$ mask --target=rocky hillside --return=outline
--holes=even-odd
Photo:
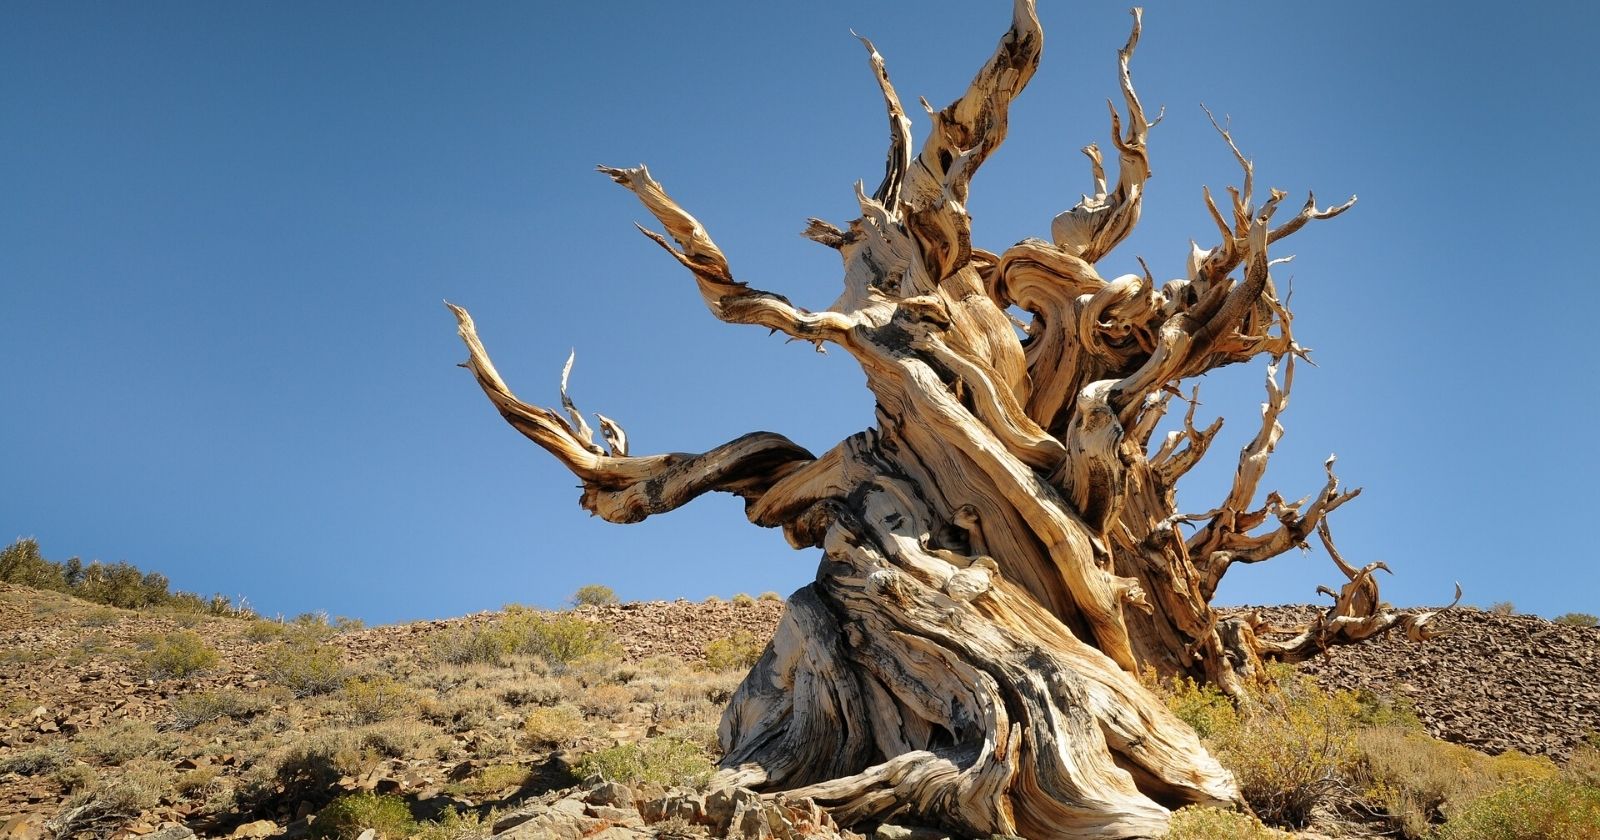
[[[756,804],[672,799],[667,786],[710,770],[719,710],[782,614],[782,602],[658,602],[582,608],[557,621],[526,610],[366,629],[119,610],[0,583],[0,837],[133,836],[168,830],[161,836],[299,837],[328,822],[329,803],[343,794],[370,792],[402,799],[410,811],[404,832],[443,839],[482,835],[557,819],[573,830],[633,826],[594,788],[562,800],[559,790],[596,768],[627,762],[642,779],[629,792],[644,809],[678,809],[691,822],[743,819],[808,825],[815,815],[758,811]],[[1397,638],[1340,650],[1304,668],[1327,685],[1406,698],[1432,734],[1489,752],[1517,749],[1561,759],[1600,725],[1600,630],[1555,625],[1537,618],[1458,610],[1438,619],[1445,636],[1418,646]],[[1309,608],[1261,608],[1276,621],[1289,622]],[[584,630],[608,627],[614,645]]]

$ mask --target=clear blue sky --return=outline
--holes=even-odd
[[[806,217],[852,218],[851,182],[880,177],[886,121],[854,29],[875,39],[903,96],[944,104],[958,94],[1007,24],[1007,3],[859,3],[8,3],[0,13],[0,447],[0,540],[36,535],[48,557],[123,560],[167,573],[180,588],[245,595],[267,614],[319,609],[379,621],[451,615],[516,601],[555,606],[582,583],[605,582],[629,600],[793,589],[810,579],[818,559],[745,522],[736,499],[716,495],[637,526],[609,526],[578,508],[576,481],[499,419],[467,374],[444,298],[469,306],[501,371],[525,398],[550,404],[567,350],[577,347],[573,397],[625,424],[636,451],[701,450],[753,429],[780,431],[818,452],[871,421],[871,404],[850,359],[712,320],[683,271],[631,228],[644,211],[591,167],[645,163],[716,236],[743,278],[821,309],[839,289],[835,255],[796,236]],[[1134,270],[1142,254],[1162,279],[1180,274],[1189,237],[1212,241],[1199,187],[1233,184],[1237,172],[1198,104],[1226,115],[1265,184],[1334,201],[1359,193],[1354,211],[1290,239],[1297,333],[1321,367],[1302,367],[1268,484],[1295,498],[1319,488],[1321,459],[1337,451],[1343,478],[1367,491],[1332,519],[1345,555],[1395,567],[1384,591],[1396,604],[1440,603],[1460,579],[1471,603],[1511,600],[1528,612],[1600,611],[1593,523],[1598,360],[1592,324],[1600,104],[1592,4],[1151,3],[1133,73],[1146,104],[1169,109],[1151,140],[1155,169],[1141,230],[1102,266],[1108,276]],[[1105,98],[1115,94],[1114,53],[1129,23],[1121,4],[1044,2],[1044,65],[1014,111],[1009,142],[976,178],[972,203],[978,245],[994,249],[1037,235],[1088,186],[1078,146],[1106,140]],[[1256,420],[1261,365],[1210,376],[1201,413],[1231,420],[1183,498],[1188,509],[1211,508]],[[1222,596],[1230,602],[1306,602],[1337,574],[1319,550],[1232,572]]]

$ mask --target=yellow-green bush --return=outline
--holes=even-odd
[[[412,703],[411,693],[405,685],[386,675],[380,674],[367,674],[345,679],[341,692],[351,721],[359,725],[378,722],[398,716]]]
[[[538,707],[530,711],[523,724],[523,731],[530,743],[536,747],[562,747],[575,743],[583,736],[585,728],[583,714],[577,707],[567,704]]]
[[[316,814],[309,836],[315,840],[355,840],[366,829],[375,829],[380,837],[395,838],[411,837],[416,831],[417,825],[404,801],[398,797],[362,792],[336,798]]]
[[[586,658],[620,659],[621,649],[604,625],[590,622],[569,613],[548,614],[517,605],[508,605],[502,615],[477,628],[453,628],[435,637],[432,642],[435,658],[449,664],[486,663],[504,665],[510,656],[519,654],[539,657],[553,666],[564,667]]]
[[[747,593],[737,593],[732,597],[731,602],[737,606],[746,606],[754,603],[755,599]]]
[[[1186,680],[1174,680],[1160,687],[1170,708],[1199,732],[1220,763],[1233,772],[1244,796],[1258,815],[1269,823],[1296,827],[1304,825],[1315,805],[1350,777],[1358,759],[1355,736],[1364,704],[1351,692],[1325,692],[1309,677],[1298,676],[1288,668],[1274,671],[1275,687],[1258,695],[1244,709],[1236,709],[1216,689]]]
[[[1435,834],[1438,840],[1586,840],[1600,836],[1600,788],[1565,776],[1507,786],[1470,802]]]
[[[599,606],[616,604],[620,602],[612,588],[601,584],[590,584],[581,587],[571,596],[570,600],[574,606]]]
[[[1356,737],[1361,756],[1356,790],[1374,809],[1384,813],[1391,828],[1414,840],[1427,837],[1435,824],[1459,811],[1466,803],[1505,786],[1553,777],[1559,771],[1549,760],[1512,751],[1493,757],[1430,737],[1420,730],[1389,726],[1361,730]]]
[[[271,706],[267,699],[258,694],[248,694],[234,690],[219,690],[195,692],[178,697],[171,704],[172,717],[171,724],[174,729],[181,730],[192,729],[202,724],[225,717],[240,719],[259,714]]]
[[[575,775],[581,778],[597,774],[609,780],[631,784],[647,782],[670,786],[687,784],[693,786],[701,785],[709,778],[714,768],[709,756],[701,746],[690,741],[673,737],[658,737],[639,743],[626,743],[586,754],[575,766]]]
[[[783,600],[782,596],[778,593],[774,591],[765,591],[757,599],[761,601],[780,602]]]
[[[344,681],[345,673],[339,649],[307,638],[301,638],[279,643],[263,657],[261,670],[269,680],[288,689],[297,697],[301,698],[330,693],[340,688]]]
[[[163,758],[170,754],[176,745],[175,739],[170,735],[159,732],[149,724],[141,721],[123,720],[98,729],[90,729],[80,734],[71,742],[73,751],[83,758],[91,758],[108,765],[119,765],[140,757]]]
[[[735,669],[747,669],[754,666],[764,651],[765,642],[750,632],[740,630],[731,635],[710,641],[703,648],[707,667],[716,671]]]
[[[1292,835],[1269,828],[1250,815],[1208,806],[1187,806],[1173,813],[1169,830],[1163,837],[1167,840],[1291,840]]]
[[[141,663],[147,673],[153,678],[183,678],[215,669],[219,662],[219,656],[199,635],[188,631],[178,631],[167,635],[141,656]]]

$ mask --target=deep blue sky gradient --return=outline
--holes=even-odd
[[[122,560],[166,572],[179,588],[244,595],[267,614],[317,609],[379,621],[451,615],[516,601],[555,606],[582,583],[606,582],[629,600],[793,589],[809,580],[818,559],[745,522],[737,499],[713,496],[637,526],[609,526],[579,509],[575,479],[501,422],[457,362],[464,356],[442,298],[469,306],[501,371],[524,398],[550,404],[567,350],[578,349],[572,391],[580,406],[621,420],[638,452],[705,449],[753,429],[779,430],[817,452],[871,422],[871,403],[849,358],[712,320],[684,272],[630,227],[645,212],[591,167],[645,163],[708,228],[746,280],[821,309],[838,291],[837,257],[796,235],[807,217],[852,218],[851,182],[880,177],[886,122],[855,31],[874,37],[904,98],[943,105],[960,92],[1007,24],[1006,3],[856,3],[9,4],[0,13],[0,426],[0,541],[33,534],[49,557]],[[1226,115],[1266,185],[1335,202],[1358,192],[1354,211],[1289,239],[1297,333],[1321,367],[1302,366],[1268,485],[1296,498],[1320,488],[1322,458],[1337,451],[1341,476],[1367,491],[1332,519],[1346,557],[1394,566],[1384,592],[1398,604],[1440,603],[1460,579],[1471,603],[1511,600],[1528,612],[1600,611],[1593,530],[1597,358],[1592,327],[1600,69],[1592,45],[1600,20],[1592,4],[1199,3],[1150,3],[1133,77],[1147,105],[1169,109],[1152,138],[1154,172],[1141,230],[1101,266],[1107,276],[1134,271],[1142,254],[1162,280],[1180,274],[1190,238],[1213,241],[1199,187],[1235,184],[1238,171],[1198,105]],[[1129,18],[1119,4],[1046,2],[1044,64],[1013,112],[1010,140],[974,181],[976,244],[997,250],[1047,227],[1089,184],[1078,146],[1107,140],[1105,109]],[[1214,506],[1256,421],[1263,364],[1217,372],[1203,382],[1201,420],[1222,413],[1230,423],[1182,495],[1187,510]],[[1222,592],[1228,602],[1306,602],[1337,574],[1319,550],[1233,571]]]

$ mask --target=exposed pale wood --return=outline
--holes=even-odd
[[[511,426],[550,452],[583,481],[582,506],[613,522],[634,522],[715,490],[742,496],[752,523],[781,528],[792,546],[823,550],[815,581],[793,595],[773,642],[732,699],[722,722],[723,768],[714,783],[815,798],[844,823],[908,814],[978,837],[1000,832],[1035,838],[1157,836],[1171,808],[1187,803],[1238,803],[1238,788],[1195,736],[1132,676],[1142,669],[1209,680],[1239,698],[1262,679],[1263,660],[1293,661],[1398,628],[1419,639],[1431,632],[1433,613],[1399,613],[1381,602],[1374,573],[1386,565],[1351,566],[1334,548],[1326,517],[1360,492],[1342,489],[1328,459],[1326,485],[1292,504],[1273,491],[1257,502],[1304,350],[1293,338],[1291,315],[1272,276],[1274,243],[1351,205],[1320,209],[1312,197],[1290,221],[1271,226],[1283,192],[1256,203],[1254,167],[1223,124],[1216,127],[1243,172],[1224,209],[1202,192],[1220,239],[1212,248],[1195,247],[1178,278],[1159,283],[1150,270],[1106,278],[1096,265],[1135,229],[1150,168],[1151,121],[1134,89],[1130,64],[1143,27],[1139,11],[1115,65],[1123,109],[1110,109],[1118,176],[1110,183],[1098,147],[1086,147],[1095,191],[1053,220],[1053,243],[1030,239],[996,254],[974,246],[966,203],[974,174],[1006,137],[1009,106],[1034,73],[1044,41],[1032,1],[1016,0],[1009,29],[961,98],[930,116],[934,127],[919,149],[882,55],[862,37],[890,126],[884,178],[870,195],[857,184],[858,217],[843,226],[811,218],[803,235],[839,252],[843,292],[828,309],[814,313],[739,281],[709,233],[642,167],[599,169],[635,194],[665,233],[640,229],[690,271],[713,316],[844,350],[859,364],[877,404],[875,424],[817,457],[776,433],[752,433],[702,454],[631,455],[621,425],[600,415],[601,444],[567,393],[572,358],[560,374],[562,413],[521,402],[496,372],[467,312],[452,305],[477,383]],[[1271,628],[1254,615],[1222,616],[1210,603],[1226,572],[1303,546],[1314,529],[1345,579],[1326,613],[1302,628]],[[1184,382],[1218,367],[1266,358],[1267,376],[1259,430],[1241,450],[1231,488],[1213,510],[1178,511],[1175,486],[1207,453],[1223,421],[1198,426],[1199,392]],[[1168,414],[1175,397],[1186,403],[1180,421]]]

